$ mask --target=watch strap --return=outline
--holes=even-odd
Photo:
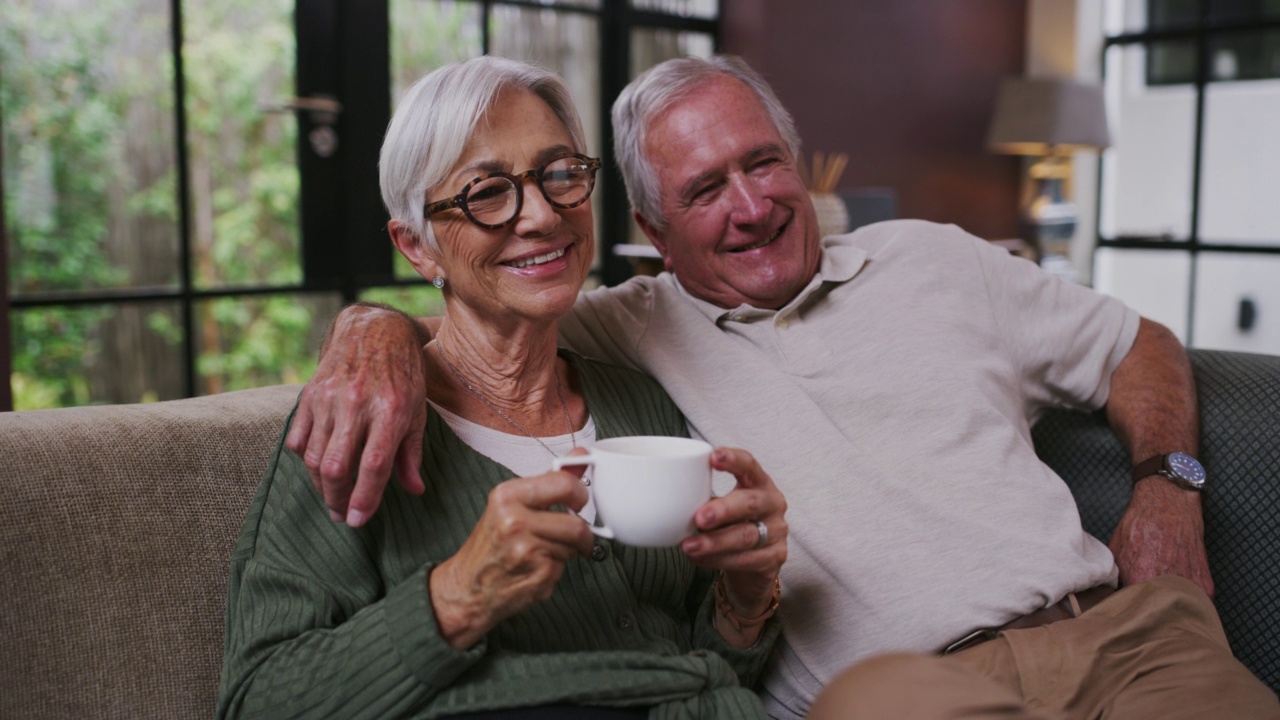
[[[1166,467],[1166,454],[1160,454],[1142,461],[1133,467],[1132,481],[1135,482],[1152,475],[1160,474]]]

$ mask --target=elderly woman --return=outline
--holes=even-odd
[[[360,529],[330,522],[301,458],[280,446],[256,497],[232,559],[219,716],[414,717],[763,717],[751,686],[776,637],[777,574],[786,554],[785,503],[769,478],[744,450],[715,449],[712,465],[737,475],[737,489],[704,505],[694,517],[702,533],[677,548],[637,548],[595,538],[581,516],[593,517],[588,488],[568,472],[546,472],[552,459],[612,435],[684,435],[684,418],[650,378],[556,350],[557,320],[570,309],[590,267],[594,244],[590,197],[599,161],[587,156],[580,123],[564,84],[551,73],[513,61],[486,57],[433,71],[406,93],[389,128],[381,156],[381,184],[396,248],[443,292],[447,311],[435,339],[423,349],[431,411],[424,439],[428,488],[422,497],[388,489],[382,510]]]

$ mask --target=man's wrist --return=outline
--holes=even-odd
[[[1202,492],[1177,486],[1163,476],[1157,474],[1137,481],[1133,486],[1131,504],[1142,509],[1146,512],[1169,513],[1178,516],[1188,513],[1202,513]]]
[[[1163,478],[1167,482],[1186,490],[1199,491],[1204,488],[1206,477],[1205,470],[1193,456],[1184,452],[1171,452],[1154,455],[1136,464],[1132,472],[1132,479],[1135,483],[1153,477]]]
[[[335,338],[347,338],[372,322],[396,321],[389,318],[402,317],[413,326],[417,326],[411,317],[401,311],[383,304],[362,301],[344,307],[330,325],[321,343],[320,356],[324,356]],[[384,318],[381,320],[374,319],[380,317]]]
[[[359,322],[366,323],[374,323],[393,322],[404,323],[415,336],[419,347],[426,345],[432,338],[432,334],[424,324],[411,315],[397,308],[379,303],[367,303],[363,302],[348,307],[354,310]],[[356,318],[351,321],[356,322]]]

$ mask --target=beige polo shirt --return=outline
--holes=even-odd
[[[1046,407],[1100,408],[1108,398],[1110,376],[1134,342],[1140,316],[1116,300],[1047,275],[1037,266],[955,228],[918,221],[892,221],[825,238],[819,274],[784,309],[721,308],[688,295],[670,273],[584,294],[561,330],[567,345],[584,354],[643,369],[658,379],[687,416],[692,432],[716,444],[751,450],[788,498],[789,558],[782,572],[784,637],[766,682],[766,704],[777,717],[803,716],[821,687],[839,670],[870,654],[898,650],[935,651],[974,628],[996,625],[1056,601],[1069,592],[1117,580],[1113,558],[1104,545],[1084,532],[1068,488],[1034,453],[1029,428]]]

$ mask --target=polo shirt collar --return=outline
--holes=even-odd
[[[718,324],[721,319],[730,315],[738,321],[750,318],[771,316],[777,313],[785,313],[801,304],[824,283],[840,284],[851,280],[866,263],[867,252],[852,242],[852,234],[825,236],[820,243],[821,255],[819,269],[815,276],[798,295],[779,310],[757,308],[745,303],[735,308],[727,309],[697,297],[687,291],[674,275],[668,272],[662,272],[662,279],[674,286],[677,292],[710,320]]]

